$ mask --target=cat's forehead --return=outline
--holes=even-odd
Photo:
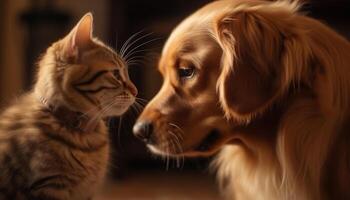
[[[89,51],[85,52],[82,58],[82,62],[88,64],[96,64],[101,65],[108,66],[111,68],[124,68],[125,64],[122,58],[110,48],[106,46],[99,46]]]

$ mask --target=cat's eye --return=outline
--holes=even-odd
[[[122,79],[120,73],[120,69],[115,69],[113,72],[114,75],[116,79],[121,80]]]
[[[178,68],[178,75],[180,79],[189,79],[193,77],[195,73],[195,68],[192,66],[188,66],[190,67],[182,67]]]

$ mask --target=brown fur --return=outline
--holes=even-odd
[[[21,97],[1,114],[0,119],[0,200],[15,200],[28,199],[57,200],[76,200],[91,199],[94,193],[103,180],[108,168],[109,152],[108,130],[103,121],[104,117],[123,114],[134,101],[137,90],[130,81],[122,58],[101,42],[92,36],[92,15],[87,13],[66,37],[50,46],[39,63],[37,82],[32,91]]]
[[[350,139],[348,135],[350,82],[350,46],[348,41],[320,22],[300,13],[298,3],[285,1],[270,2],[255,0],[223,0],[211,3],[196,12],[181,23],[173,32],[165,45],[159,65],[164,81],[161,90],[147,106],[139,119],[153,122],[154,127],[153,140],[148,146],[155,153],[163,155],[184,156],[207,155],[221,149],[214,164],[218,170],[218,177],[225,195],[228,199],[350,199],[350,192],[347,188],[350,183]],[[184,79],[178,76],[182,68],[195,68],[193,77]],[[212,138],[209,144],[207,138]]]

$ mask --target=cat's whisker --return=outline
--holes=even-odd
[[[136,102],[142,106],[143,108],[147,105],[149,101],[145,99],[137,98],[136,96],[135,101]]]
[[[133,108],[135,112],[133,113],[135,114],[134,117],[137,117],[140,113],[139,109],[137,108],[135,104],[133,104],[132,107]]]
[[[136,59],[140,60],[144,60],[143,59],[148,57],[144,56],[134,56],[132,57],[131,57],[127,60],[124,62],[128,63],[134,60],[138,60]]]
[[[130,106],[131,108],[132,113],[135,114],[132,116],[136,118],[140,113],[140,111],[136,108],[134,104]]]
[[[126,65],[129,67],[135,64],[136,63],[143,64],[145,62],[144,57],[145,56],[138,56],[141,58],[135,58],[137,57],[130,59],[130,60],[126,62]]]
[[[140,100],[145,102],[148,103],[149,101],[149,100],[138,97],[136,97],[136,100]]]
[[[115,99],[120,100],[117,98],[113,97],[109,99],[107,99],[99,104],[100,107],[104,107],[104,106],[108,105],[113,102],[117,100]],[[89,110],[85,112],[83,112],[83,116],[87,116],[88,117],[90,113],[94,113],[99,112],[100,108],[96,107],[94,107]]]
[[[142,106],[139,102],[135,101],[134,105],[136,106],[134,107],[137,107],[139,112],[141,113],[144,108],[144,106]]]
[[[148,103],[136,100],[135,103],[136,101],[139,105],[140,103],[140,107],[141,105],[144,110],[144,108],[147,104]]]
[[[146,34],[142,36],[141,36],[130,43],[128,45],[121,53],[122,58],[124,58],[130,53],[129,49],[132,48],[131,52],[132,51],[136,49],[131,47],[137,42],[153,34],[154,33],[148,33]]]
[[[108,106],[107,105],[105,110],[104,108],[101,112],[101,116],[100,117],[104,116],[109,110],[110,109],[116,105],[117,104],[121,102],[118,101],[116,101],[112,103]]]
[[[144,61],[136,61],[134,62],[128,63],[128,66],[137,66],[145,64],[142,62]]]
[[[118,124],[117,138],[118,142],[118,146],[121,147],[121,137],[120,139],[121,135],[121,131],[123,116],[120,116]]]
[[[114,96],[116,97],[112,97],[104,101],[99,104],[102,108],[102,110],[99,110],[101,109],[95,107],[83,113],[82,117],[85,116],[90,116],[90,113],[94,113],[98,112],[89,119],[93,121],[95,120],[99,120],[108,110],[109,109],[118,103],[124,103],[124,99],[122,97]],[[105,111],[103,110],[108,109]]]
[[[135,65],[143,65],[144,64],[144,60],[138,59],[134,59],[136,60],[132,60],[127,63],[128,67]]]
[[[152,42],[162,39],[160,38],[156,38],[152,39],[148,41],[144,42],[133,48],[125,55],[125,58],[129,56],[130,53],[136,50],[141,47],[151,43]]]
[[[143,106],[137,102],[135,100],[134,104],[131,105],[131,107],[136,113],[136,117],[142,112],[143,108]]]
[[[90,110],[83,112],[81,117],[89,117],[90,115],[90,113],[95,113],[99,111],[99,108],[95,107],[91,108]],[[108,105],[110,102],[111,104],[112,99],[111,101],[107,101],[100,104],[101,106]]]
[[[121,55],[124,55],[127,50],[133,42],[131,42],[132,40],[143,33],[145,29],[142,30],[130,36],[126,42],[124,44],[120,52]]]
[[[137,32],[131,35],[124,43],[121,48],[119,52],[121,56],[122,58],[125,50],[125,49],[129,44],[131,40],[140,34],[144,31],[144,29],[142,30]]]
[[[152,33],[149,34],[147,34],[138,38],[132,42],[130,44],[124,52],[123,57],[123,59],[128,60],[129,57],[130,59],[130,56],[135,54],[134,52],[139,49],[139,45],[133,47],[133,45],[137,44],[137,42],[141,41],[141,40],[146,38],[152,34]],[[144,51],[148,50],[146,49],[144,50],[142,51]],[[143,44],[142,46],[144,46]]]
[[[96,114],[96,115],[91,118],[90,119],[87,124],[86,129],[89,129],[92,124],[101,119],[102,115],[103,117],[107,111],[118,103],[120,102],[114,101],[116,102],[111,102],[110,105],[108,105],[102,109],[97,113]]]
[[[137,53],[148,52],[154,51],[156,49],[143,49],[139,50],[136,50],[127,55],[127,57],[123,58],[127,61],[135,57],[134,55]],[[147,56],[143,56],[141,57],[145,57]]]
[[[129,56],[124,58],[126,61],[127,62],[131,60],[136,58],[140,58],[145,59],[150,57],[148,55],[147,57],[147,53],[152,51],[152,49],[143,49],[145,50],[141,49],[143,50],[135,50],[135,51],[130,53],[130,55],[127,55]],[[141,52],[145,52],[146,55],[141,56],[138,56],[137,53],[143,53]],[[154,48],[153,50],[155,50]]]

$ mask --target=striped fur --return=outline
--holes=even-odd
[[[50,46],[40,61],[39,65],[37,81],[32,91],[19,98],[20,99],[3,112],[0,117],[0,200],[27,199],[60,200],[75,200],[91,199],[96,190],[107,172],[109,152],[108,130],[103,121],[104,117],[115,115],[122,115],[134,101],[137,91],[135,87],[130,81],[123,60],[114,52],[97,39],[92,37],[92,14],[86,14],[68,36]]]

